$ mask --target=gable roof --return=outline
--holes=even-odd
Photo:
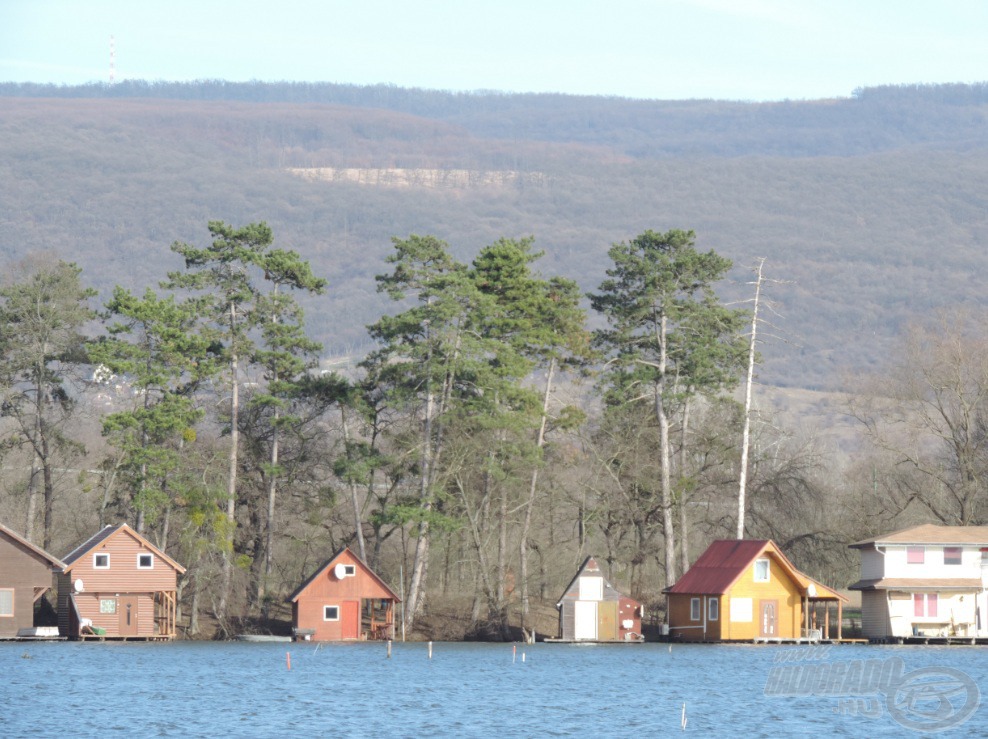
[[[664,593],[675,594],[719,595],[726,594],[753,562],[764,555],[771,555],[793,581],[804,593],[809,593],[811,584],[816,592],[815,598],[849,600],[845,597],[799,571],[771,540],[718,540],[713,542],[688,571],[672,586],[665,589]]]
[[[353,560],[379,585],[397,602],[401,602],[399,596],[359,557],[347,547],[344,547],[335,554],[321,566],[307,579],[288,597],[287,602],[296,602],[301,595],[311,584],[340,558],[344,553],[348,553]]]
[[[988,546],[988,526],[948,526],[928,524],[911,527],[850,544],[850,548],[866,548],[873,545],[892,544],[916,544],[971,545]]]
[[[710,545],[687,572],[672,586],[666,589],[666,593],[725,594],[743,573],[772,543],[767,540],[716,540]],[[786,562],[785,558],[780,559]]]
[[[12,530],[0,523],[0,534],[47,561],[53,568],[60,568],[64,567],[64,563],[39,547],[36,546]]]
[[[120,536],[129,536],[145,547],[149,549],[160,558],[177,570],[181,574],[185,572],[185,568],[155,546],[125,523],[114,525],[108,525],[73,550],[63,558],[62,574],[66,574],[71,571],[74,565],[86,554],[100,545]]]
[[[561,606],[562,602],[581,576],[587,573],[602,577],[604,581],[605,586],[618,593],[622,597],[626,597],[615,588],[611,584],[603,574],[598,565],[596,558],[592,556],[588,556],[583,562],[574,576],[564,590],[562,595],[556,605],[557,609]],[[630,601],[635,599],[628,598]]]

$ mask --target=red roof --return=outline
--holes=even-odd
[[[673,594],[724,595],[756,559],[764,554],[771,554],[798,587],[812,598],[829,600],[838,599],[847,602],[847,598],[796,569],[774,542],[770,540],[718,540],[713,542],[690,569],[675,584],[663,592]]]
[[[741,574],[772,542],[765,540],[719,540],[713,542],[688,571],[671,587],[666,590],[667,593],[699,594],[725,594]]]

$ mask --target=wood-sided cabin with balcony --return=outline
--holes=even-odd
[[[831,606],[836,606],[836,639],[841,640],[842,607],[848,598],[797,570],[775,543],[769,540],[720,540],[713,542],[688,571],[675,584],[664,591],[668,595],[667,618],[670,639],[678,641],[703,642],[791,642],[831,640]]]
[[[73,639],[171,640],[176,636],[177,578],[186,571],[183,567],[126,524],[107,526],[63,558],[64,566],[57,574],[59,626],[60,635]]]
[[[53,585],[53,570],[63,567],[62,562],[0,523],[0,639],[23,637],[37,638],[48,634],[39,634],[34,619],[35,605]]]
[[[293,633],[296,639],[322,641],[365,640],[386,640],[394,638],[395,618],[395,606],[401,599],[372,569],[348,548],[344,548],[317,569],[288,599],[292,606],[292,619]]]

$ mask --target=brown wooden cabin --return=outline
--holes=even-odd
[[[107,526],[63,558],[64,565],[57,574],[58,594],[59,632],[70,639],[100,638],[162,640],[176,637],[177,577],[186,571],[183,567],[124,523]]]
[[[34,545],[4,525],[0,524],[0,638],[9,638],[21,635],[30,635],[35,627],[34,620],[35,603],[53,586],[53,569],[64,567],[63,563],[42,549]]]
[[[344,548],[325,563],[291,595],[293,632],[297,639],[309,639],[321,641],[394,639],[394,607],[401,600],[377,574],[348,548]]]
[[[595,558],[587,557],[555,607],[559,610],[559,637],[555,641],[578,642],[643,642],[641,621],[643,614],[643,607],[641,603],[620,593],[604,577]]]
[[[775,543],[769,540],[715,540],[681,579],[664,591],[668,597],[667,619],[671,640],[702,642],[820,639],[830,639],[830,605],[837,605],[836,636],[841,639],[842,604],[849,599],[797,570]],[[823,614],[818,625],[816,613],[822,606]]]

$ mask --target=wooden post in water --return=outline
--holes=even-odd
[[[287,670],[290,671],[291,669],[291,661],[290,652],[286,652],[286,662]]]
[[[432,641],[428,641],[428,658],[432,660],[432,655],[433,645]]]
[[[389,639],[387,642],[387,658],[391,660],[392,646],[392,640]]]

